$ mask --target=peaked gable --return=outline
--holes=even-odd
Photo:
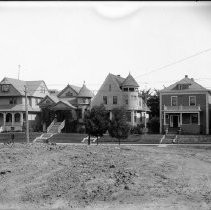
[[[119,82],[117,81],[116,76],[109,73],[101,86],[97,93],[92,100],[92,106],[96,105],[100,105],[102,97],[105,95],[105,96],[109,94],[120,93],[122,93],[122,90],[120,88]]]
[[[125,80],[123,81],[122,86],[136,87],[140,87],[139,86],[135,79],[134,79],[130,73],[129,74]]]
[[[46,106],[54,104],[58,102],[59,101],[57,97],[54,97],[47,95],[37,104],[40,106]]]
[[[83,97],[92,98],[94,95],[91,90],[88,89],[85,84],[84,84],[82,88],[81,88],[79,92],[78,97]]]
[[[208,91],[208,90],[196,82],[195,82],[193,78],[188,78],[187,74],[184,78],[177,82],[161,90],[160,92],[176,92],[181,91],[185,92],[198,91]],[[182,88],[183,85],[184,88]],[[180,87],[181,86],[181,89]]]
[[[76,89],[75,87],[77,86],[72,86],[68,84],[62,91],[61,90],[57,96],[60,98],[75,97],[77,96],[79,91],[79,89],[78,91],[79,86],[76,91],[75,89]]]
[[[16,90],[18,94],[24,96],[25,94],[25,85],[27,88],[28,96],[44,97],[48,94],[48,90],[46,85],[44,81],[43,80],[33,81],[26,81],[10,78],[5,77],[1,82],[0,84],[4,84],[6,83],[11,85]],[[44,92],[43,90],[44,88]]]

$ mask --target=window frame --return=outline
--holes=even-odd
[[[178,106],[178,96],[171,96],[171,106]],[[174,105],[172,104],[173,98],[176,98],[176,105]]]
[[[113,96],[113,105],[117,105],[118,103],[118,97],[117,96]],[[114,100],[115,99],[117,100]],[[114,104],[114,102],[115,102],[115,103]]]
[[[189,96],[189,106],[196,106],[196,96]],[[191,97],[194,98],[195,104],[193,105],[191,105]]]
[[[103,104],[107,105],[108,103],[108,97],[107,96],[103,96]],[[105,100],[106,98],[106,102],[105,104]]]

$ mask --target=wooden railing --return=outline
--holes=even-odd
[[[48,133],[50,129],[51,129],[54,124],[56,120],[55,118],[48,127],[47,129],[47,133]]]
[[[60,125],[58,129],[58,133],[61,133],[61,130],[64,128],[65,124],[65,119]]]
[[[200,105],[196,106],[182,106],[184,105],[176,106],[168,106],[164,105],[164,111],[201,111]]]

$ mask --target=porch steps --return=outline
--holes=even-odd
[[[54,134],[58,133],[59,128],[61,124],[61,122],[56,122],[56,124],[55,122],[53,126],[52,124],[52,126],[48,132],[49,133],[56,133]]]
[[[172,144],[173,140],[176,140],[177,139],[177,135],[173,134],[166,134],[163,138],[161,142],[161,144]]]
[[[55,122],[55,119],[48,128],[47,131],[47,133],[44,133],[40,136],[36,138],[35,138],[33,142],[39,142],[48,143],[50,138],[55,135],[61,132],[61,131],[64,127],[65,123],[65,121],[61,122]]]

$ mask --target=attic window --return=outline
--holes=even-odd
[[[45,93],[45,87],[41,87],[40,92],[41,93]]]
[[[7,84],[3,84],[5,85],[1,85],[1,91],[4,92],[8,92],[9,90],[9,85]]]
[[[69,91],[65,94],[65,95],[69,97],[73,96],[73,93]]]
[[[109,91],[111,91],[111,84],[109,84]]]
[[[188,89],[189,88],[189,84],[178,84],[177,87],[178,90]]]

